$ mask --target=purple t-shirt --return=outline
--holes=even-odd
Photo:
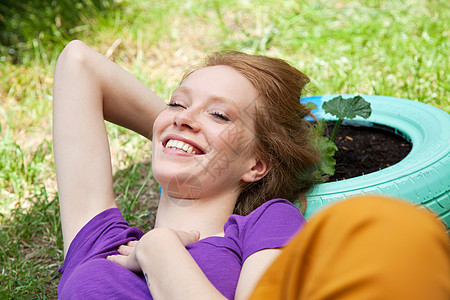
[[[142,274],[136,274],[105,258],[109,255],[118,254],[117,248],[131,240],[138,240],[144,235],[140,229],[128,226],[118,208],[113,208],[104,211],[93,218],[82,228],[72,242],[70,246],[63,265],[59,270],[62,275],[58,288],[58,299],[152,299],[145,280]],[[231,215],[224,226],[224,237],[212,236],[186,246],[186,248],[210,281],[227,299],[233,299],[243,262],[252,254],[263,249],[278,248],[286,245],[296,232],[305,224],[306,220],[295,206],[286,200],[282,199],[275,199],[267,202],[247,216]]]

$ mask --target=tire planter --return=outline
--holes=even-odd
[[[374,126],[383,125],[388,127],[412,143],[412,148],[409,154],[401,161],[396,164],[376,172],[340,181],[323,183],[315,186],[307,195],[308,203],[305,215],[308,218],[322,209],[338,200],[352,196],[377,193],[405,199],[419,206],[430,210],[439,216],[446,225],[450,228],[450,115],[435,107],[422,103],[406,99],[385,96],[361,95],[366,101],[371,102],[372,114],[369,119],[357,118],[346,122],[356,126]],[[314,112],[317,117],[332,121],[337,119],[321,110],[322,103],[339,95],[324,95],[302,98],[301,103],[314,102],[319,107]],[[355,95],[341,95],[345,98],[351,97]]]

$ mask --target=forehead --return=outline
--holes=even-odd
[[[202,68],[195,71],[191,74],[180,84],[180,88],[190,90],[193,96],[198,97],[202,96],[207,97],[212,97],[228,99],[236,103],[241,109],[251,107],[257,96],[257,91],[248,79],[247,79],[240,73],[231,67],[219,65],[220,66],[211,66]]]

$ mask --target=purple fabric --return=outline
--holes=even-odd
[[[105,259],[107,255],[118,254],[117,248],[131,240],[139,240],[143,234],[141,230],[134,227],[129,227],[116,207],[100,213],[82,228],[70,245],[64,264],[59,270],[62,275],[58,288],[58,299],[152,299],[144,278],[142,274],[138,275],[112,262]],[[284,246],[306,222],[304,218],[296,207],[288,201],[281,199],[274,199],[264,204],[247,216],[231,215],[224,227],[225,237],[209,237],[192,244],[185,246],[210,281],[227,299],[233,299],[243,262],[252,254],[262,249],[277,248]]]

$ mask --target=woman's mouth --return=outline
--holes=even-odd
[[[189,154],[195,155],[204,154],[204,152],[200,149],[184,141],[179,140],[175,139],[170,139],[165,143],[164,147],[168,149],[170,149],[182,151]]]

